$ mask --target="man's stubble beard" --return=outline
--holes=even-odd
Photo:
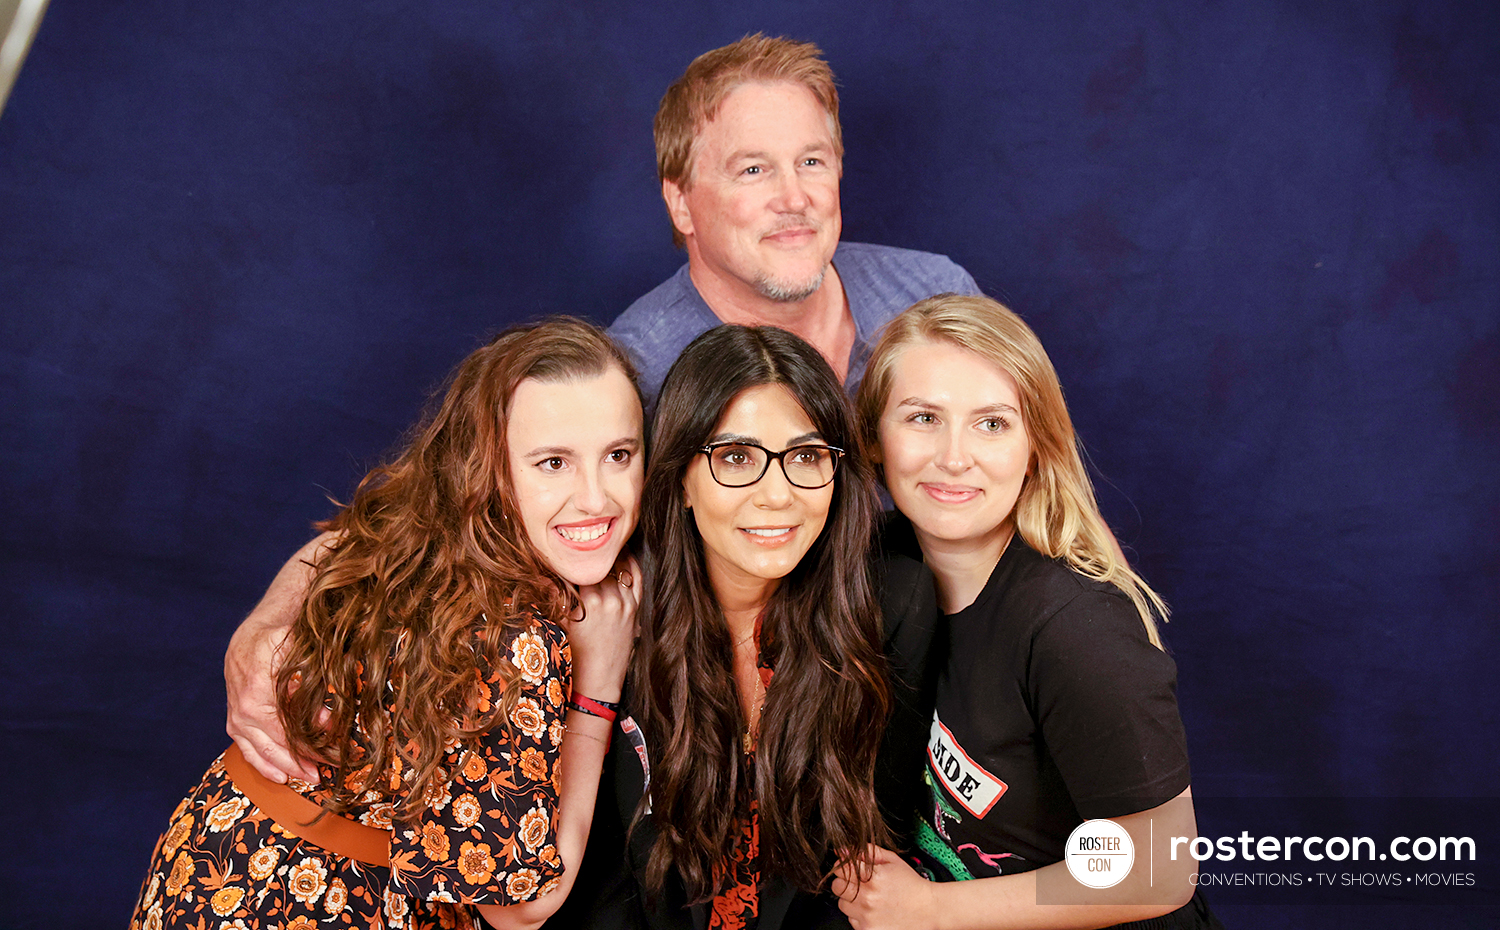
[[[761,271],[752,283],[754,288],[761,296],[778,303],[797,303],[807,299],[818,291],[824,280],[831,260],[831,256],[813,276],[803,281],[792,281],[773,278],[769,272]],[[821,231],[821,224],[811,220],[804,214],[783,217],[766,235],[771,235],[787,229],[811,228],[815,233]]]
[[[825,278],[827,269],[825,264],[824,269],[820,270],[811,279],[801,282],[792,282],[773,279],[767,274],[758,275],[753,286],[760,295],[770,300],[781,303],[793,303],[802,301],[810,297],[819,290]]]

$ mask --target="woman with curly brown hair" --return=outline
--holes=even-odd
[[[318,761],[315,780],[279,784],[262,776],[233,745],[174,812],[143,887],[131,928],[373,926],[413,927],[536,926],[568,895],[587,838],[601,768],[632,642],[639,570],[617,562],[636,521],[643,471],[642,409],[630,362],[600,329],[582,321],[559,318],[509,330],[467,358],[457,369],[438,408],[416,429],[398,458],[366,475],[351,501],[304,550],[306,594],[282,649],[275,689],[279,718],[292,752]]]
[[[871,472],[858,450],[846,397],[831,368],[815,349],[783,329],[722,325],[691,343],[670,370],[659,398],[642,510],[647,577],[629,706],[640,733],[640,760],[618,752],[616,791],[628,821],[634,816],[629,855],[643,921],[651,926],[802,927],[831,911],[829,899],[814,899],[836,857],[886,837],[872,787],[876,750],[890,700],[881,653],[881,624],[868,561],[876,505]]]

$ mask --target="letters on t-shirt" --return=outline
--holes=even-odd
[[[934,712],[927,753],[931,770],[957,802],[976,817],[983,818],[1008,788],[1007,784],[983,768],[970,757]]]

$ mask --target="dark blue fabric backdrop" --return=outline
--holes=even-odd
[[[842,80],[846,139],[845,237],[947,253],[1035,325],[1058,365],[1114,526],[1176,612],[1167,634],[1177,658],[1199,796],[1497,796],[1500,404],[1500,15],[1486,2],[831,3],[658,3],[632,10],[604,3],[195,2],[53,3],[0,124],[0,475],[7,640],[0,663],[1,792],[10,829],[0,847],[0,927],[121,927],[166,814],[224,744],[220,658],[228,636],[278,566],[415,416],[425,393],[486,332],[544,311],[609,319],[678,266],[655,182],[650,123],[659,94],[695,54],[758,29],[819,41]],[[1345,909],[1229,908],[1232,925],[1416,926],[1428,918],[1393,906]],[[1449,908],[1441,919],[1480,926],[1495,914]]]

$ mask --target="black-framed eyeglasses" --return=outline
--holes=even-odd
[[[846,450],[823,444],[811,444],[792,446],[780,452],[773,452],[757,444],[739,441],[727,441],[704,446],[696,451],[707,456],[711,475],[719,485],[736,488],[746,487],[757,483],[766,473],[772,460],[778,461],[787,480],[793,486],[805,489],[817,489],[829,485]]]

